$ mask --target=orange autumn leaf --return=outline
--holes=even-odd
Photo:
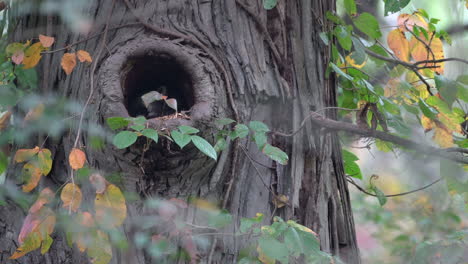
[[[70,75],[77,63],[76,58],[76,54],[74,53],[65,53],[62,58],[61,63],[61,65],[63,69],[66,73],[68,75]]]
[[[40,34],[39,37],[40,43],[41,43],[43,47],[48,48],[52,46],[55,41],[55,38],[47,36]]]
[[[29,69],[35,67],[39,62],[42,56],[41,57],[41,52],[42,52],[44,48],[40,42],[38,42],[28,47],[25,51],[25,56],[23,60],[24,69]]]
[[[434,37],[427,39],[421,34],[419,38],[420,40],[417,39],[413,36],[410,41],[410,52],[412,57],[415,62],[429,60],[439,60],[444,58],[443,44],[440,38]],[[438,63],[428,63],[418,65],[420,66],[439,66],[436,68],[432,68],[432,70],[439,74],[443,74],[444,70],[444,62]],[[430,50],[427,49],[427,46],[429,46]],[[420,41],[421,39],[424,43]]]
[[[40,148],[37,146],[33,149],[18,149],[14,157],[15,162],[19,163],[28,161],[30,160],[39,152]]]
[[[70,211],[77,212],[81,204],[82,198],[82,193],[80,189],[76,184],[70,183],[63,188],[63,189],[61,193],[61,199],[63,203],[62,207],[69,210]]]
[[[84,165],[86,160],[86,155],[82,150],[75,148],[73,148],[69,156],[69,163],[72,168],[72,169],[77,170],[83,168]]]
[[[78,50],[77,53],[78,60],[83,63],[84,62],[90,63],[92,62],[92,58],[88,52],[83,50]]]
[[[408,28],[411,31],[413,31],[413,26],[415,25],[428,29],[428,25],[426,21],[424,19],[419,13],[416,12],[412,14],[400,14],[397,20],[398,25],[400,29],[404,32],[406,32]]]
[[[435,126],[436,125],[433,120],[432,120],[424,115],[422,115],[421,120],[421,124],[424,129],[424,132],[427,132],[433,129]]]
[[[400,29],[396,29],[394,30],[393,30],[389,33],[387,38],[387,42],[390,48],[397,57],[401,60],[407,62],[409,62],[410,49],[409,48],[409,43],[404,34]]]
[[[117,227],[121,225],[125,219],[127,214],[127,210],[125,198],[119,188],[113,184],[109,184],[106,189],[102,194],[96,194],[95,203],[95,213],[96,221],[100,224],[104,226],[113,227]]]

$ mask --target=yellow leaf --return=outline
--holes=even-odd
[[[275,196],[273,200],[273,204],[277,207],[275,208],[281,208],[288,204],[289,200],[288,196],[281,194],[282,195]]]
[[[192,200],[191,199],[190,203],[199,208],[202,209],[209,211],[218,211],[219,209],[217,205],[211,202],[204,199],[200,199],[196,198]]]
[[[69,76],[75,67],[77,62],[76,61],[76,54],[74,53],[65,53],[62,58],[61,63],[61,65],[63,69],[66,73]]]
[[[127,210],[126,203],[125,199],[120,189],[116,186],[110,183],[103,194],[96,194],[95,203],[96,219],[101,225],[111,227],[117,227],[121,225],[125,219],[127,214]]]
[[[397,20],[398,22],[399,29],[406,33],[408,27],[409,31],[413,31],[413,26],[416,25],[425,28],[426,30],[428,29],[428,25],[426,21],[424,19],[419,13],[416,12],[411,15],[407,14],[400,14]]]
[[[48,48],[52,46],[55,41],[56,40],[52,37],[47,36],[40,34],[39,37],[40,43],[41,43],[43,47]]]
[[[22,186],[23,193],[24,192],[29,192],[35,188],[38,184],[41,178],[42,174],[41,169],[36,166],[32,163],[28,162],[23,166],[22,173],[22,177],[26,180],[26,184]]]
[[[83,167],[86,160],[86,155],[82,150],[75,148],[73,148],[69,156],[69,163],[72,168],[72,169],[77,170]]]
[[[416,95],[417,98],[421,97],[423,99],[427,99],[430,95],[425,84],[424,84],[414,72],[408,72],[406,75],[406,81],[418,90],[419,94],[420,95]]]
[[[434,121],[424,115],[422,115],[421,119],[421,123],[423,127],[425,132],[427,132],[431,130],[435,127],[435,125]]]
[[[454,143],[452,133],[447,129],[446,128],[437,126],[435,129],[433,139],[439,146],[443,148],[447,148],[452,147]]]
[[[24,69],[29,69],[34,67],[37,65],[41,58],[41,52],[42,52],[44,48],[40,42],[37,42],[26,49],[25,53],[25,57],[23,60]]]
[[[40,148],[37,146],[33,149],[18,149],[16,153],[14,159],[17,163],[25,162],[30,160],[39,152]]]
[[[83,63],[84,62],[92,63],[90,62],[92,62],[92,58],[88,52],[83,50],[78,50],[77,53],[78,60]]]
[[[71,211],[76,212],[79,208],[81,204],[82,198],[82,193],[80,189],[76,184],[70,183],[69,182],[63,189],[61,193],[61,199],[63,203],[63,207]]]
[[[407,62],[409,62],[410,49],[409,48],[409,43],[404,34],[400,29],[396,29],[394,30],[393,30],[389,33],[387,38],[387,42],[390,48],[397,57],[401,60]]]
[[[24,243],[20,244],[22,245],[16,249],[14,253],[9,259],[17,259],[27,254],[28,253],[37,249],[41,246],[41,239],[40,234],[39,234],[35,232],[30,234],[25,238]]]

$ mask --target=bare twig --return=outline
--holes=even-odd
[[[400,193],[388,195],[385,195],[385,197],[395,197],[402,196],[414,193],[420,191],[424,190],[439,182],[444,178],[442,177],[422,187],[411,191]],[[348,176],[347,181],[353,185],[360,191],[368,195],[376,197],[378,196],[374,194],[367,191],[356,183],[356,182],[349,177]]]

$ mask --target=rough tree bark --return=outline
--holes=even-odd
[[[277,7],[269,11],[262,9],[262,1],[237,1],[248,7],[252,14],[233,0],[202,1],[188,0],[129,0],[139,18],[149,24],[177,34],[162,34],[140,24],[122,0],[94,0],[83,11],[94,17],[94,23],[89,36],[103,31],[109,12],[112,12],[106,44],[101,57],[97,57],[103,34],[85,41],[71,48],[88,50],[98,62],[96,72],[90,72],[90,67],[81,64],[69,77],[60,69],[60,60],[64,51],[47,54],[39,69],[43,91],[52,91],[84,103],[90,91],[90,75],[94,77],[95,91],[86,118],[87,122],[105,125],[106,117],[145,114],[135,102],[143,92],[165,85],[169,96],[177,99],[183,110],[189,110],[190,119],[151,120],[149,125],[162,129],[169,129],[179,124],[190,124],[200,129],[205,137],[213,141],[213,120],[219,117],[234,117],[233,106],[237,109],[241,122],[246,123],[251,120],[263,121],[276,131],[290,132],[298,128],[310,111],[336,105],[336,85],[334,77],[325,78],[325,71],[330,51],[320,40],[319,33],[330,28],[324,14],[335,9],[335,2],[328,0],[296,0],[280,1]],[[258,166],[262,175],[257,175],[252,163],[234,143],[221,154],[218,163],[213,162],[192,147],[180,152],[176,146],[162,142],[152,145],[143,162],[144,174],[138,164],[141,152],[141,144],[121,152],[110,145],[99,151],[86,150],[90,166],[104,173],[120,172],[124,183],[120,186],[127,191],[138,193],[143,198],[149,196],[164,198],[198,196],[215,201],[223,201],[231,180],[232,184],[226,207],[234,216],[236,223],[242,217],[252,217],[260,211],[268,221],[273,213],[285,219],[294,219],[319,233],[322,250],[338,255],[347,263],[359,263],[351,206],[341,158],[341,149],[336,134],[308,125],[293,137],[269,136],[269,142],[287,152],[290,158],[287,167],[274,163],[262,154],[249,139],[238,142],[253,159],[272,168]],[[28,254],[18,262],[6,260],[16,249],[16,241],[25,213],[12,203],[0,208],[0,263],[87,263],[88,259],[75,248],[69,249],[61,232],[54,233],[54,242],[50,251],[44,257],[37,252]],[[41,34],[52,34],[56,39],[55,47],[63,47],[88,37],[71,32],[59,18],[33,12],[19,16],[13,39],[17,41],[29,39]],[[56,188],[65,182],[71,173],[65,165],[76,134],[76,126],[57,143],[47,144],[53,153],[54,162],[53,171],[42,184]],[[214,263],[234,263],[243,242],[239,237],[219,237],[213,258]],[[128,252],[114,251],[112,263],[150,263],[150,259],[140,251],[131,248]],[[142,213],[142,201],[130,201],[124,230],[130,237],[131,219]],[[290,205],[276,210],[272,202],[273,196],[262,180],[277,194],[288,195]],[[196,209],[185,213],[187,221],[196,223]],[[82,147],[90,144],[88,134],[84,132],[79,142]],[[201,262],[206,262],[208,252],[202,252]],[[334,111],[326,111],[327,116],[334,118]],[[7,179],[14,181],[15,175],[10,174]],[[235,101],[228,99],[231,92]],[[225,232],[234,232],[235,226]]]

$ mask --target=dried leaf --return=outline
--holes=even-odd
[[[69,156],[69,163],[72,168],[72,169],[77,170],[83,168],[84,165],[86,160],[86,155],[82,150],[75,148],[73,148]]]
[[[89,179],[91,183],[95,189],[97,194],[101,194],[105,191],[108,184],[109,184],[102,175],[101,175],[97,173],[94,173],[90,175]]]
[[[276,208],[281,208],[288,204],[289,203],[289,199],[287,195],[281,194],[282,195],[275,196],[273,200],[273,204],[274,204]]]
[[[0,132],[4,130],[9,124],[10,118],[11,118],[12,112],[8,110],[4,113],[3,114],[0,118]]]
[[[74,212],[77,212],[81,204],[82,198],[82,193],[80,189],[76,184],[70,183],[63,188],[63,189],[61,193],[61,199],[63,203],[62,207]]]
[[[400,29],[396,29],[394,30],[393,30],[389,33],[387,38],[387,42],[390,48],[397,57],[401,60],[407,62],[409,62],[410,51],[409,47],[409,43],[404,34]]]
[[[92,63],[92,58],[90,54],[86,51],[82,50],[78,50],[77,53],[78,60],[83,63],[83,62]]]
[[[119,188],[113,184],[109,184],[106,189],[104,193],[96,195],[95,201],[96,221],[100,223],[101,225],[111,227],[117,227],[121,225],[125,219],[127,214],[127,210],[125,198]]]
[[[77,62],[76,59],[76,54],[74,53],[65,53],[63,56],[61,61],[61,65],[63,69],[66,73],[69,76],[75,67]]]
[[[48,48],[52,46],[55,41],[55,38],[47,36],[40,34],[39,37],[40,43],[41,43],[43,47]]]

